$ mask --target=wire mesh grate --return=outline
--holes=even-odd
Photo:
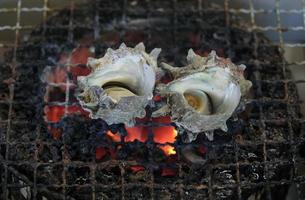
[[[14,41],[0,41],[0,54],[5,64],[4,69],[9,69],[4,80],[6,85],[0,88],[0,95],[1,158],[1,176],[3,199],[9,199],[13,196],[28,199],[40,199],[44,196],[56,199],[106,199],[111,197],[122,199],[164,199],[168,198],[189,199],[223,199],[230,198],[244,199],[252,194],[264,196],[260,199],[277,199],[276,192],[286,189],[295,183],[299,199],[304,199],[305,175],[300,171],[305,164],[304,157],[299,156],[301,146],[305,144],[304,129],[304,119],[298,112],[300,102],[297,97],[295,85],[304,83],[305,79],[293,80],[288,67],[292,65],[304,66],[305,60],[288,62],[284,58],[283,48],[305,47],[304,43],[285,42],[284,32],[305,31],[305,2],[302,0],[303,9],[281,9],[280,0],[275,0],[274,9],[257,8],[254,0],[248,0],[249,7],[240,9],[231,7],[232,2],[228,0],[221,1],[220,6],[207,6],[205,1],[198,0],[188,1],[177,0],[165,1],[145,1],[144,5],[137,1],[126,0],[115,2],[99,0],[86,2],[89,6],[77,5],[73,0],[69,1],[64,16],[53,17],[56,21],[60,18],[65,22],[57,23],[52,18],[51,13],[62,12],[62,8],[52,7],[53,0],[44,0],[42,7],[23,7],[24,0],[18,0],[13,8],[1,8],[0,13],[16,13],[16,21],[14,25],[1,24],[0,31],[14,34]],[[52,50],[53,46],[37,47],[45,42],[49,44],[58,39],[68,46],[77,43],[69,52],[67,62],[62,64],[69,70],[80,63],[71,64],[71,58],[77,47],[82,45],[77,32],[93,32],[93,40],[100,41],[102,32],[108,31],[104,21],[116,17],[123,20],[145,16],[149,25],[140,27],[148,46],[157,45],[154,36],[163,32],[166,42],[159,40],[165,51],[164,59],[181,62],[181,54],[178,50],[182,44],[184,50],[193,46],[187,43],[182,43],[180,33],[190,34],[194,31],[218,30],[225,34],[222,46],[229,54],[232,47],[242,57],[243,51],[251,51],[252,57],[240,58],[239,62],[245,62],[249,69],[249,77],[254,83],[253,98],[247,99],[246,108],[251,107],[249,121],[242,122],[243,126],[232,135],[221,135],[212,142],[203,141],[209,150],[207,156],[215,161],[199,167],[185,162],[180,157],[185,144],[178,142],[174,143],[178,158],[172,166],[178,172],[176,177],[161,177],[154,168],[154,148],[148,148],[149,162],[118,160],[96,161],[92,155],[88,160],[74,159],[70,154],[70,141],[65,137],[58,141],[49,138],[46,125],[37,119],[43,118],[42,104],[44,96],[39,98],[35,103],[42,108],[33,108],[31,98],[26,99],[32,104],[23,103],[24,98],[20,89],[20,85],[25,87],[29,85],[20,82],[29,77],[21,77],[23,72],[38,75],[46,65],[40,51]],[[42,13],[42,22],[39,33],[33,34],[23,42],[21,36],[22,31],[34,31],[38,29],[33,25],[22,25],[22,14],[34,12]],[[74,91],[70,91],[71,80],[67,79],[64,84],[48,84],[45,88],[65,87],[64,102],[55,101],[47,102],[50,106],[65,106],[64,115],[69,116],[69,106],[78,104],[69,100]],[[282,14],[303,14],[304,25],[287,27],[282,26]],[[207,26],[192,27],[191,18],[202,18],[216,13],[222,16],[221,20]],[[237,43],[234,39],[234,31],[229,31],[233,28],[249,29],[253,40]],[[256,17],[261,14],[275,14],[277,23],[273,26],[257,26]],[[32,50],[38,49],[37,60],[32,60],[20,54],[24,53],[22,49],[33,44]],[[138,125],[150,127],[147,145],[154,140],[152,127],[169,126],[173,124],[154,124],[150,122]],[[260,32],[275,32],[279,40],[275,44],[263,39]],[[169,27],[155,27],[154,22],[149,20],[160,17],[169,19],[170,23]],[[246,15],[251,19],[247,24],[235,24],[235,17]],[[146,166],[141,175],[130,172],[130,166]],[[113,33],[123,37],[129,30],[125,27],[120,27]],[[268,60],[263,54],[266,50],[274,52],[276,59]],[[72,132],[74,119],[65,123],[73,125],[66,126],[64,132]],[[3,50],[12,49],[11,55],[1,54]],[[287,169],[292,169],[291,173],[286,174]],[[89,19],[78,21],[85,16]],[[50,123],[53,127],[59,123]],[[38,111],[32,115],[31,110]],[[42,85],[34,89],[40,90]],[[110,16],[104,16],[105,11]],[[124,136],[118,144],[124,141]],[[178,56],[171,56],[176,52]],[[133,6],[136,2],[140,5]],[[215,160],[214,155],[219,156]],[[22,171],[23,167],[27,172]]]

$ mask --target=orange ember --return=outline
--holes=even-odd
[[[110,131],[107,131],[106,135],[110,138],[112,139],[112,141],[116,142],[120,142],[121,141],[121,137],[120,134],[115,133],[115,134]]]
[[[127,136],[125,138],[125,142],[132,142],[136,140],[138,140],[142,142],[146,142],[148,138],[148,129],[146,127],[136,126],[134,127],[125,127],[127,132]]]
[[[107,152],[105,149],[106,148],[101,147],[97,147],[96,149],[96,153],[95,154],[96,160],[100,160],[104,158],[106,156]]]
[[[59,122],[61,119],[65,114],[65,106],[53,105],[55,106],[46,106],[44,107],[44,111],[46,118],[45,120],[48,122]],[[75,106],[68,106],[67,109],[67,114],[78,114],[86,116],[89,116],[89,113],[86,111],[82,109],[82,107],[74,105]]]
[[[171,126],[164,126],[162,127],[156,127],[152,129],[152,130],[154,134],[154,139],[153,137],[154,142],[163,144],[166,143],[174,143],[176,139],[177,133],[175,127]]]
[[[166,145],[158,145],[159,148],[163,150],[163,151],[167,156],[176,154],[176,152],[173,146],[166,143],[173,143],[176,141],[177,133],[175,127],[171,126],[161,126],[159,127],[153,127],[152,129],[153,135],[153,139],[155,143],[164,144],[168,144]],[[125,127],[127,131],[127,135],[125,138],[125,142],[132,142],[136,140],[143,142],[146,142],[148,138],[148,128],[146,127],[136,126],[134,127]],[[171,123],[171,120],[169,116],[164,116],[166,117],[162,117],[154,118],[152,120],[153,122],[162,123]]]
[[[163,152],[168,156],[177,154],[176,153],[176,151],[174,147],[170,145],[163,145],[165,146],[158,145],[159,148],[163,150]]]
[[[162,169],[161,176],[165,176],[169,177],[172,176],[176,176],[178,172],[178,170],[174,168],[168,168],[166,167]]]
[[[52,135],[52,137],[56,140],[60,139],[62,133],[62,129],[49,126],[48,125],[48,130]]]
[[[144,171],[146,169],[142,166],[138,165],[133,165],[135,166],[131,166],[130,168],[133,173],[136,173],[140,171]]]

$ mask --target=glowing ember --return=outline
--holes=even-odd
[[[112,141],[116,142],[120,142],[121,141],[121,137],[120,134],[115,133],[115,134],[110,131],[107,131],[106,135],[110,138],[112,139]]]
[[[146,169],[142,166],[138,165],[133,165],[135,166],[131,166],[130,168],[134,174],[135,173],[136,173],[140,171],[144,171]]]
[[[45,117],[45,121],[55,123],[60,121],[61,119],[65,114],[65,111],[66,107],[64,106],[55,105],[53,106],[45,106],[44,109]],[[90,114],[86,111],[82,109],[82,107],[74,105],[72,106],[68,106],[66,111],[68,112],[66,114],[79,114],[88,117],[89,115]]]
[[[49,126],[48,125],[48,130],[52,135],[52,137],[56,140],[60,139],[62,133],[62,129]]]
[[[166,167],[162,169],[161,176],[168,176],[166,177],[170,176],[168,177],[172,176],[176,176],[178,172],[178,170],[174,168],[168,168]]]
[[[158,145],[158,148],[162,149],[167,156],[174,155],[176,154],[175,148],[173,146],[169,145],[163,145],[165,146]]]
[[[165,126],[163,127],[157,127],[153,128],[154,138],[153,137],[154,142],[163,144],[168,143],[174,143],[176,139],[177,133],[176,129],[172,126]]]
[[[96,155],[95,153],[96,160],[100,160],[104,158],[106,156],[107,152],[105,149],[106,148],[101,147],[97,147],[96,150]]]
[[[147,141],[148,137],[148,131],[146,127],[136,126],[134,127],[125,127],[127,132],[127,136],[125,138],[125,142],[132,142],[136,140],[138,140],[144,143],[145,142]]]

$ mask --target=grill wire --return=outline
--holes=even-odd
[[[240,14],[250,15],[251,22],[247,26],[253,34],[255,43],[246,45],[254,52],[254,63],[246,63],[254,66],[255,86],[260,95],[264,94],[266,85],[283,84],[284,99],[269,98],[247,99],[247,103],[255,106],[256,114],[251,125],[247,130],[249,135],[253,135],[257,132],[261,133],[261,140],[253,141],[254,136],[249,136],[244,146],[231,141],[227,144],[222,144],[223,153],[232,153],[235,160],[219,164],[208,164],[204,169],[198,168],[199,178],[204,172],[207,180],[206,184],[200,183],[185,183],[183,178],[190,175],[184,172],[184,166],[178,157],[178,181],[173,184],[169,178],[162,182],[155,177],[154,173],[148,172],[148,180],[143,182],[129,182],[126,170],[126,166],[142,164],[134,161],[122,161],[114,160],[98,163],[94,162],[88,163],[81,161],[73,161],[67,158],[67,146],[64,139],[61,151],[62,159],[58,162],[49,163],[40,159],[40,145],[46,145],[53,146],[55,142],[51,143],[42,139],[45,131],[43,125],[27,119],[21,120],[14,120],[16,106],[20,106],[20,102],[15,101],[18,96],[16,91],[16,84],[13,80],[19,76],[18,69],[22,61],[18,60],[18,50],[20,48],[21,30],[33,30],[37,27],[21,25],[21,13],[39,12],[43,14],[42,29],[42,37],[46,39],[49,12],[58,10],[48,6],[52,0],[43,0],[43,6],[38,8],[26,8],[22,6],[22,0],[16,0],[16,8],[0,8],[0,13],[16,12],[16,22],[14,26],[0,25],[0,31],[9,31],[15,34],[15,40],[13,44],[2,43],[0,47],[4,49],[11,48],[13,53],[5,64],[10,70],[12,80],[8,85],[8,100],[0,102],[8,110],[7,119],[0,121],[1,132],[5,129],[4,136],[0,137],[1,146],[0,159],[2,198],[9,199],[12,190],[19,191],[23,189],[22,193],[27,193],[29,199],[39,199],[43,196],[49,195],[55,199],[72,199],[73,193],[81,193],[85,191],[90,191],[90,199],[104,199],[103,193],[113,195],[118,195],[123,199],[137,199],[129,195],[137,191],[144,194],[143,198],[158,199],[159,195],[166,187],[171,198],[194,199],[194,194],[198,197],[212,199],[230,199],[230,194],[225,193],[230,190],[240,199],[245,199],[244,195],[264,191],[262,199],[275,199],[272,193],[295,183],[299,199],[304,199],[305,176],[299,174],[297,165],[305,165],[304,157],[299,157],[300,146],[305,143],[304,124],[304,118],[297,114],[296,110],[300,102],[294,100],[295,92],[292,88],[298,83],[305,83],[305,79],[296,81],[291,79],[288,68],[291,65],[304,65],[305,61],[287,63],[284,58],[282,48],[287,47],[305,47],[305,43],[286,43],[283,35],[284,31],[305,31],[305,1],[302,0],[303,9],[295,10],[288,10],[280,9],[280,0],[275,0],[275,10],[255,9],[255,4],[253,0],[249,0],[249,9],[231,9],[229,0],[224,0],[221,8],[204,8],[203,0],[191,1],[193,5],[197,5],[199,16],[203,10],[213,12],[225,12],[225,24],[227,28],[232,26],[231,17]],[[279,40],[280,60],[273,64],[281,68],[281,78],[263,80],[266,63],[259,58],[259,31],[277,31]],[[62,168],[62,182],[58,184],[46,185],[38,181],[40,168],[57,168]],[[69,8],[70,16],[66,26],[61,27],[68,31],[66,40],[70,43],[75,42],[74,30],[76,26],[74,16],[81,9],[71,0]],[[97,180],[98,169],[111,168],[119,171],[120,176],[109,173],[120,181],[116,184],[105,185]],[[304,14],[304,26],[291,27],[287,28],[281,25],[281,13],[290,14]],[[14,141],[11,134],[19,127],[32,126],[35,133],[32,141]],[[68,178],[71,168],[81,168],[87,172],[90,182],[82,184],[71,184]],[[276,26],[261,27],[256,25],[256,14],[276,13]],[[95,0],[92,4],[96,8],[94,19],[89,26],[94,32],[94,38],[97,39],[101,31],[99,21],[101,12],[98,11],[100,0]],[[289,134],[284,142],[273,142],[268,136],[270,127],[277,129],[279,125],[284,127],[284,134]],[[23,151],[14,149],[20,146],[29,151],[33,160],[10,160],[11,151]],[[247,177],[243,177],[244,169],[252,166],[263,171],[261,175],[257,172],[263,179],[258,182],[253,182]],[[254,149],[258,151],[263,160],[248,164],[239,162],[245,152],[249,155]],[[274,166],[286,168],[291,168],[292,172],[289,178],[282,178],[280,173],[276,179],[271,173]],[[173,9],[173,27],[174,37],[178,31],[177,18],[179,0],[168,1]],[[220,171],[226,174],[225,170],[230,171],[229,175],[233,172],[235,182],[229,182],[225,184],[220,184],[216,181]],[[268,110],[276,105],[280,105],[279,109],[285,114],[276,118],[269,117]],[[68,115],[68,111],[70,92],[69,81],[66,85],[65,115]],[[20,167],[25,166],[33,169],[33,175],[29,177],[23,174],[21,170],[17,170],[16,166]],[[279,155],[279,160],[272,160],[269,154],[286,148],[285,155]],[[125,0],[119,3],[122,7],[122,17],[126,18],[129,1]],[[147,18],[153,17],[152,6],[152,1],[146,0],[148,9]],[[152,38],[152,30],[148,29],[148,38]],[[175,144],[178,150],[183,144]],[[276,45],[264,44],[266,48]],[[230,47],[230,41],[225,41],[226,45]],[[68,61],[65,66],[72,66]],[[175,44],[178,38],[173,38]],[[153,124],[143,124],[149,127]],[[38,110],[43,108],[31,108]],[[215,148],[211,144],[209,148]],[[43,101],[41,98],[36,101]],[[72,51],[69,56],[71,58]]]

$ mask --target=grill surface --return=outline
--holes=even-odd
[[[45,0],[42,8],[24,8],[19,0],[15,10],[0,9],[0,12],[17,12],[17,22],[15,26],[1,26],[0,30],[15,32],[15,44],[0,44],[3,49],[12,48],[5,56],[1,68],[0,102],[1,188],[2,199],[40,199],[44,196],[51,199],[245,199],[256,197],[260,199],[283,199],[291,185],[295,186],[299,199],[304,199],[305,177],[303,171],[305,164],[305,137],[304,120],[299,112],[299,103],[295,86],[287,66],[294,64],[301,65],[305,62],[286,63],[281,52],[284,46],[305,46],[304,44],[286,44],[283,35],[286,30],[281,25],[279,16],[275,27],[256,27],[255,18],[257,14],[271,11],[255,10],[253,2],[249,0],[249,9],[238,10],[230,8],[229,1],[224,1],[222,7],[206,7],[200,0],[184,1],[117,1],[99,0],[82,5],[75,5],[72,0],[68,9],[62,10],[54,16],[48,16],[50,2]],[[143,40],[148,48],[159,47],[163,50],[160,60],[175,61],[176,65],[183,66],[188,47],[203,52],[213,49],[236,62],[247,64],[247,75],[254,85],[243,109],[230,119],[228,134],[218,130],[213,141],[208,141],[202,133],[191,145],[196,146],[203,145],[207,150],[205,156],[207,163],[203,165],[186,162],[181,153],[186,146],[182,129],[174,145],[178,156],[173,159],[166,158],[154,142],[151,127],[173,125],[147,122],[138,125],[150,127],[149,138],[146,143],[136,142],[129,143],[108,141],[103,132],[109,129],[120,130],[124,142],[124,129],[119,126],[109,127],[100,120],[88,120],[80,116],[68,115],[68,106],[77,104],[73,100],[74,91],[67,86],[71,80],[62,85],[46,85],[39,80],[47,66],[59,66],[60,56],[65,53],[71,57],[78,47],[90,47],[95,53],[96,57],[101,57],[107,47],[116,47],[123,41],[130,47]],[[65,106],[65,118],[58,123],[45,123],[44,118],[45,95],[47,87],[57,88],[63,86],[67,89],[63,96],[49,95],[49,98],[64,98],[63,102],[53,100],[52,104]],[[21,12],[43,12],[43,23],[33,31],[26,42],[20,42],[20,31],[34,28],[20,25]],[[107,158],[99,161],[95,157],[95,148],[103,146],[112,149],[120,147],[116,159]],[[279,45],[272,44],[260,31],[278,31]],[[64,130],[59,140],[52,139],[47,126]],[[279,10],[279,1],[275,1],[275,14],[302,12],[298,10]],[[176,176],[162,176],[162,168],[177,171]],[[247,24],[237,19],[241,15],[250,15],[251,23]],[[135,173],[130,170],[131,166],[145,166],[143,171]],[[69,62],[60,64],[69,68],[75,66]],[[305,27],[294,27],[290,30],[301,29]]]

